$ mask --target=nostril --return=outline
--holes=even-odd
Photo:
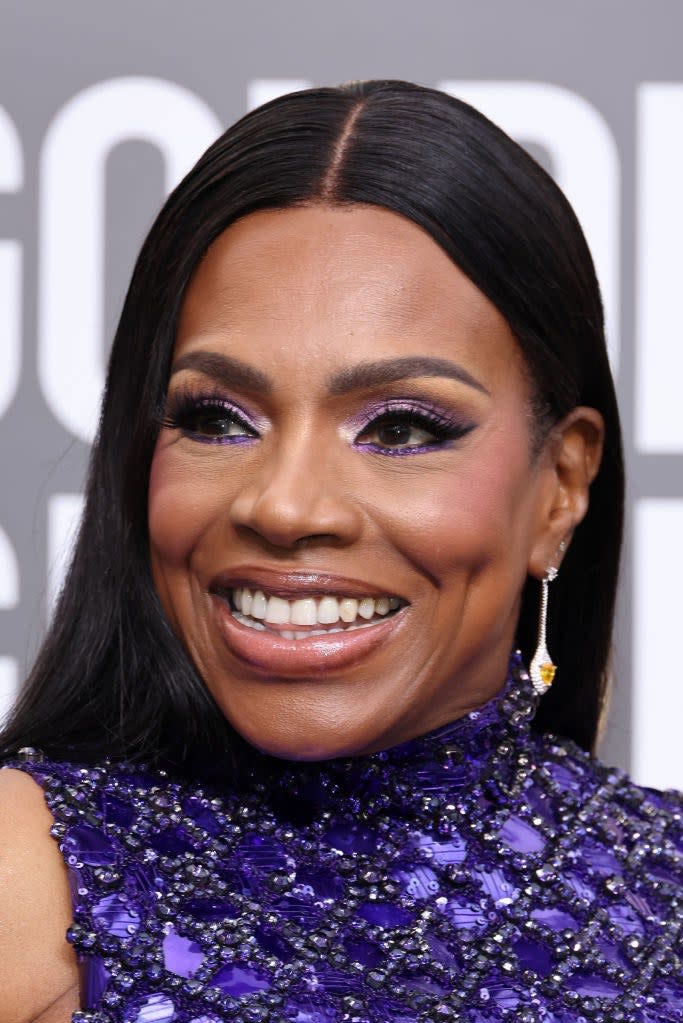
[[[232,516],[235,524],[266,540],[273,546],[286,546],[303,545],[321,532],[310,520],[312,516],[304,514],[304,509],[296,509],[265,495],[260,498],[250,502],[239,500],[234,503]]]
[[[272,474],[269,479],[254,478],[243,486],[233,499],[230,509],[230,515],[234,528],[248,531],[266,541],[274,548],[303,549],[311,546],[346,545],[360,535],[363,520],[358,505],[346,496],[338,493],[333,481],[327,481],[309,469],[296,472],[288,467]]]

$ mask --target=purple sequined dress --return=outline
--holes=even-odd
[[[528,727],[537,701],[517,654],[504,690],[483,708],[429,734],[371,756],[309,764],[283,762],[255,753],[239,793],[213,779],[178,784],[163,772],[106,762],[95,767],[53,762],[30,750],[10,765],[28,771],[43,787],[72,883],[74,922],[67,935],[82,964],[82,1008],[72,1018],[83,1023],[285,1023],[428,1023],[516,1021],[531,1023],[672,1023],[683,1020],[682,797],[638,787],[619,771],[605,768],[566,740],[536,736]]]

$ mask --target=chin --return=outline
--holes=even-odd
[[[273,729],[270,721],[266,727],[257,727],[255,722],[240,722],[234,719],[231,724],[244,740],[263,753],[283,760],[300,761],[320,761],[363,754],[383,747],[379,736],[361,734],[356,728],[352,734],[342,729],[325,727],[319,722],[307,722],[299,720],[290,727],[283,721],[280,728]],[[375,745],[371,742],[374,737]]]
[[[404,708],[396,687],[370,685],[343,677],[307,679],[300,681],[227,677],[223,674],[211,679],[208,687],[221,711],[234,730],[251,746],[268,755],[291,761],[318,761],[362,755],[393,745],[393,737],[400,725],[401,712]]]
[[[366,751],[352,742],[340,742],[339,739],[326,741],[317,738],[315,742],[311,742],[310,736],[301,736],[275,737],[265,740],[262,736],[258,742],[247,736],[244,736],[250,744],[262,752],[280,759],[295,761],[321,761],[344,757],[348,757],[361,754]]]

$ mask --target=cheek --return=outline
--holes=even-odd
[[[434,579],[444,581],[448,573],[475,573],[493,562],[509,564],[518,546],[525,505],[529,491],[529,469],[526,449],[520,454],[510,450],[510,445],[502,439],[464,457],[449,473],[422,474],[414,483],[407,483],[395,505],[398,510],[395,520],[406,550],[416,557]]]
[[[204,473],[193,472],[173,448],[160,441],[154,454],[151,467],[148,500],[148,525],[153,563],[174,567],[184,564],[217,513],[220,503],[216,488]]]

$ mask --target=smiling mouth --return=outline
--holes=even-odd
[[[256,589],[241,587],[219,593],[221,597],[228,606],[233,618],[243,625],[257,631],[270,633],[286,640],[304,640],[308,638],[368,629],[396,615],[407,604],[398,597],[381,595],[359,598],[326,594],[315,597],[311,596],[290,600]]]

